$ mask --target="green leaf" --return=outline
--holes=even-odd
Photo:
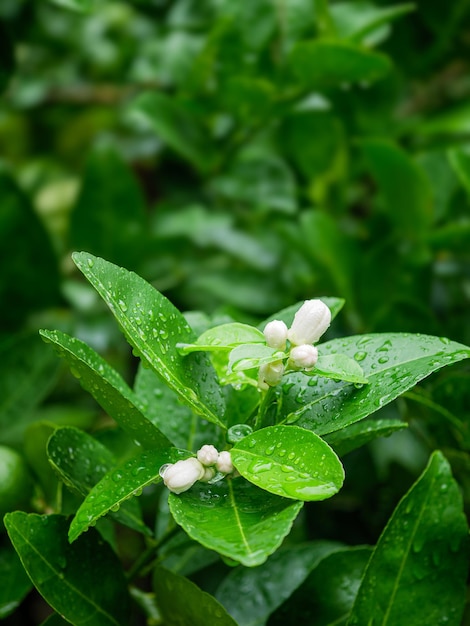
[[[145,248],[145,237],[148,232],[146,225],[146,205],[142,190],[128,166],[114,149],[101,148],[92,152],[87,159],[80,193],[70,217],[70,245],[72,249],[86,250],[113,262],[117,262],[133,269],[137,268],[142,259],[142,253]]]
[[[265,624],[269,615],[286,600],[323,558],[332,552],[339,549],[341,545],[334,542],[321,541],[281,548],[264,563],[256,568],[236,568],[229,572],[217,589],[215,594],[217,599],[235,619],[239,626],[261,626]],[[240,590],[250,590],[249,594],[244,595],[243,602],[240,602]],[[284,622],[289,624],[289,619]]]
[[[249,344],[247,345],[241,345],[235,348],[230,352],[228,364],[228,372],[233,371],[238,372],[243,370],[250,369],[269,363],[284,359],[287,357],[286,353],[262,344]]]
[[[325,499],[337,493],[341,487],[344,479],[344,471],[340,461],[330,446],[313,432],[294,426],[272,426],[254,432],[236,443],[231,452],[233,464],[243,477],[260,487],[277,495],[289,498],[308,501]]]
[[[56,381],[59,367],[59,363],[56,357],[43,343],[36,333],[32,335],[26,334],[12,337],[0,343],[0,436],[1,442],[6,444],[21,443],[24,432],[28,425],[35,417],[33,412],[50,390]]]
[[[135,392],[139,400],[140,405],[145,409],[145,414],[170,440],[175,447],[196,451],[203,445],[210,442],[217,447],[219,445],[223,446],[225,442],[222,431],[214,424],[203,419],[197,415],[187,406],[181,403],[177,394],[164,383],[152,370],[145,368],[140,364],[135,381]]]
[[[291,596],[271,617],[269,621],[269,626],[282,626],[287,623],[313,623],[317,626],[341,626],[345,625],[360,585],[363,573],[371,554],[372,549],[367,547],[339,548],[331,554],[325,556],[312,570],[304,582]]]
[[[294,520],[302,507],[303,503],[271,495],[240,478],[222,480],[212,485],[198,483],[188,491],[178,495],[170,493],[169,500],[170,510],[176,522],[183,527],[189,536],[203,545],[247,566],[252,567],[263,563],[269,555],[275,551],[289,532]]]
[[[177,352],[176,343],[192,343],[193,333],[184,318],[170,302],[143,279],[135,274],[86,253],[75,253],[73,257],[76,264],[106,302],[115,316],[128,340],[140,355],[166,382],[197,414],[214,423],[223,426],[221,419],[224,413],[223,396],[214,371],[204,353],[197,353],[183,357]]]
[[[86,344],[79,340],[59,331],[49,331],[41,330],[40,334],[49,342],[53,344],[60,357],[64,358],[70,367],[72,372],[79,380],[81,384],[95,399],[100,405],[123,429],[133,439],[137,440],[145,447],[151,449],[162,449],[171,447],[171,443],[163,433],[158,430],[142,412],[138,405],[138,399],[122,378],[105,360]]]
[[[363,1],[359,2],[339,2],[331,6],[330,10],[332,19],[334,23],[336,32],[339,37],[348,39],[359,42],[382,26],[387,25],[392,21],[415,10],[415,5],[411,3],[407,3],[399,4],[388,7],[378,7],[368,2]]]
[[[23,449],[24,455],[38,480],[45,503],[53,510],[57,510],[60,505],[58,501],[60,497],[58,490],[59,481],[49,462],[46,452],[47,442],[55,430],[56,425],[43,421],[39,421],[30,425],[25,432]]]
[[[327,442],[335,451],[340,457],[345,455],[349,452],[362,446],[379,437],[387,437],[400,430],[407,428],[408,424],[395,419],[370,419],[358,422],[331,433],[324,438]]]
[[[460,626],[466,597],[466,585],[469,551],[468,528],[459,487],[453,478],[447,460],[437,450],[432,456],[426,470],[398,505],[382,534],[370,559],[349,620],[349,626],[366,624],[373,615],[374,625],[401,626],[405,615],[408,624],[445,624],[449,626]]]
[[[197,114],[188,106],[171,96],[162,93],[150,92],[139,95],[132,103],[129,110],[131,116],[136,122],[143,123],[175,151],[188,161],[198,170],[203,172],[209,170],[215,161],[216,153],[212,144],[208,139],[208,133],[199,121]]]
[[[342,380],[348,382],[365,384],[368,382],[364,375],[362,368],[356,360],[343,354],[332,354],[324,356],[320,355],[312,373],[337,380]]]
[[[86,497],[94,486],[115,466],[115,460],[113,454],[103,445],[91,436],[75,428],[65,427],[56,430],[49,440],[47,446],[47,454],[50,463],[60,478],[68,488],[82,496]],[[151,535],[150,531],[144,523],[137,501],[132,499],[123,503],[118,512],[111,512],[111,517],[116,521],[146,535]]]
[[[382,77],[388,73],[391,67],[390,59],[383,54],[371,51],[351,43],[322,39],[310,41],[304,41],[295,45],[290,57],[290,63],[293,70],[304,86],[313,89],[319,89],[357,82],[372,82]]]
[[[459,146],[449,150],[448,157],[451,164],[461,183],[464,187],[467,193],[470,194],[470,152],[464,147]]]
[[[322,355],[343,353],[359,362],[369,383],[360,387],[341,381],[311,377],[306,387],[304,374],[298,373],[286,376],[282,388],[284,392],[281,413],[286,421],[314,431],[320,435],[332,432],[359,421],[383,407],[433,372],[445,366],[470,357],[470,349],[461,344],[442,338],[425,335],[402,333],[385,333],[356,336],[329,341],[321,345]]]
[[[195,351],[202,351],[227,350],[241,344],[252,343],[265,343],[265,339],[263,333],[254,327],[247,324],[237,323],[227,323],[209,329],[200,335],[194,344],[178,344],[178,349],[182,355]]]
[[[193,626],[206,626],[210,625],[225,626],[236,626],[236,623],[219,602],[211,595],[203,591],[192,582],[186,578],[161,567],[154,569],[153,584],[158,606],[162,615],[166,626],[179,626],[186,624]]]
[[[130,604],[126,584],[119,561],[109,545],[104,542],[95,531],[91,531],[72,546],[67,541],[67,521],[64,517],[56,515],[42,516],[20,512],[15,512],[5,515],[5,524],[11,540],[28,574],[38,590],[51,607],[76,626],[128,626],[130,617]]]
[[[0,550],[0,620],[2,620],[12,613],[20,604],[24,598],[31,589],[32,585],[16,553],[11,546],[2,546]]]
[[[422,169],[405,150],[388,140],[370,139],[360,141],[371,172],[376,180],[384,201],[388,219],[400,232],[414,238],[421,233],[429,228],[433,220],[433,203],[431,187],[430,183]]]
[[[124,501],[134,496],[141,495],[143,488],[151,484],[161,482],[159,471],[162,466],[190,456],[188,452],[171,448],[164,451],[147,451],[125,462],[106,474],[91,490],[79,508],[70,526],[69,535],[70,542],[74,541],[100,518],[110,512],[117,512]]]

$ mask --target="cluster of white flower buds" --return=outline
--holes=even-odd
[[[219,474],[221,479],[227,474],[232,473],[234,469],[231,458],[230,452],[226,451],[219,452],[213,445],[204,445],[197,451],[197,458],[191,457],[187,459],[180,460],[173,464],[166,464],[160,468],[160,474],[166,487],[174,493],[178,494],[184,492],[194,485],[196,481],[209,482],[217,479]]]
[[[265,390],[278,384],[281,380],[286,368],[297,370],[306,369],[312,369],[316,364],[318,357],[318,351],[312,344],[319,340],[331,323],[331,311],[319,298],[305,301],[295,314],[293,322],[290,328],[281,320],[274,320],[268,323],[264,329],[264,335],[268,346],[277,350],[285,351],[289,340],[291,348],[286,366],[281,359],[264,365],[259,368],[258,385],[260,389]]]

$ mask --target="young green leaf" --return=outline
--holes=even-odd
[[[170,494],[169,500],[170,510],[176,522],[183,527],[189,536],[203,545],[247,566],[252,567],[260,564],[279,547],[283,539],[288,533],[303,504],[269,494],[240,478],[222,480],[212,485],[198,483],[188,491],[179,495]]]
[[[460,626],[466,598],[466,585],[469,551],[468,525],[463,510],[463,505],[459,487],[452,476],[449,464],[441,452],[435,451],[432,456],[426,470],[398,505],[381,536],[367,566],[348,624],[354,626],[372,622],[378,626],[401,626],[405,615],[408,624],[445,624],[449,626]]]
[[[287,599],[302,583],[311,571],[324,557],[342,548],[340,543],[326,541],[320,541],[294,546],[282,547],[263,564],[255,568],[236,568],[229,572],[217,589],[215,596],[219,601],[236,620],[239,626],[264,626],[269,615]],[[244,595],[244,601],[240,603],[240,590],[250,590],[249,594]]]
[[[433,372],[445,366],[470,357],[470,348],[444,338],[425,335],[401,333],[383,333],[337,339],[321,344],[322,355],[341,353],[355,359],[361,366],[369,384],[360,387],[344,382],[312,377],[306,387],[304,374],[298,373],[285,376],[283,401],[281,411],[285,421],[293,423],[322,435],[338,430],[363,419],[393,400]]]
[[[91,436],[80,430],[68,427],[56,429],[49,440],[47,446],[47,454],[50,463],[64,484],[73,491],[85,497],[89,494],[91,490],[115,464],[114,456],[107,448]],[[140,509],[136,500],[132,499],[123,503],[119,511],[111,512],[111,517],[118,522],[146,535],[152,534],[143,521]]]
[[[95,399],[110,416],[134,439],[138,441],[145,447],[151,449],[164,449],[172,446],[168,438],[144,415],[138,406],[138,401],[135,395],[118,373],[92,349],[84,343],[59,331],[49,331],[41,330],[40,333],[45,340],[52,343],[60,356],[66,360],[70,367],[72,372],[79,380],[81,384]]]
[[[102,516],[110,512],[117,512],[123,502],[134,496],[140,495],[144,487],[162,481],[159,471],[162,466],[190,456],[188,452],[171,448],[164,451],[147,451],[110,471],[94,486],[77,511],[69,530],[69,540],[73,542]]]
[[[342,38],[346,38],[352,41],[360,42],[369,35],[381,27],[387,25],[392,21],[414,10],[416,5],[409,3],[398,4],[388,7],[378,7],[368,2],[356,2],[342,2],[331,6],[331,16],[335,26],[336,33]]]
[[[367,384],[367,380],[364,376],[363,370],[356,360],[343,354],[331,354],[329,355],[320,355],[314,369],[308,374],[318,375],[337,380],[341,380],[348,382],[362,384]]]
[[[166,626],[179,626],[186,624],[193,626],[206,626],[210,625],[225,626],[238,626],[220,603],[211,595],[203,591],[192,582],[186,578],[161,567],[157,567],[154,571],[153,584],[158,606],[164,619]]]
[[[285,353],[274,348],[261,344],[249,344],[238,346],[231,351],[229,355],[228,366],[228,372],[232,371],[237,372],[258,367],[262,365],[284,359],[288,356]]]
[[[241,440],[231,449],[232,462],[242,476],[259,487],[277,495],[289,498],[308,501],[325,499],[337,493],[341,487],[344,479],[344,471],[340,461],[330,446],[313,432],[294,426],[272,426],[254,432]]]
[[[263,333],[254,327],[247,324],[237,323],[227,323],[209,329],[199,336],[196,342],[192,344],[178,344],[177,347],[181,354],[187,354],[194,351],[205,351],[228,350],[240,344],[255,343],[265,343],[265,339]]]
[[[50,605],[55,610],[73,624],[92,626],[128,626],[130,617],[130,604],[126,583],[119,560],[110,547],[95,531],[91,531],[74,545],[70,545],[67,540],[67,518],[57,515],[41,516],[18,511],[5,515],[5,524],[10,538],[29,576],[39,592]]]
[[[140,357],[150,365],[180,397],[182,401],[189,405],[197,414],[214,423],[223,426],[224,404],[222,392],[213,369],[205,354],[197,353],[184,357],[180,355],[176,347],[176,343],[191,343],[194,337],[193,333],[182,315],[167,299],[142,278],[135,274],[89,254],[83,252],[72,255],[76,264],[106,302],[115,316],[128,340],[138,353]]]

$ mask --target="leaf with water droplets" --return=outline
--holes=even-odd
[[[373,625],[402,626],[405,615],[407,624],[426,624],[456,626],[460,625],[465,602],[469,552],[468,528],[459,487],[453,478],[447,461],[440,451],[435,451],[422,475],[399,503],[378,541],[367,567],[348,624],[350,626],[363,626],[373,617]]]
[[[249,567],[257,566],[278,548],[289,531],[303,504],[267,493],[241,478],[222,480],[212,485],[197,483],[189,490],[179,495],[170,494],[169,499],[170,510],[176,522],[181,525],[189,536],[208,548]]]
[[[351,425],[325,436],[325,440],[332,446],[335,451],[339,456],[343,456],[349,452],[362,446],[379,437],[387,437],[395,432],[407,428],[408,424],[397,419],[367,419]]]
[[[361,384],[367,384],[368,380],[365,378],[363,370],[356,360],[343,354],[330,354],[326,355],[320,355],[314,368],[308,373],[314,375],[318,375],[337,380]]]
[[[424,335],[403,333],[386,333],[357,336],[332,340],[321,345],[321,355],[342,353],[359,362],[368,381],[367,385],[352,384],[342,381],[311,377],[306,386],[303,373],[288,374],[284,379],[281,416],[286,423],[294,423],[322,435],[338,430],[363,419],[395,399],[433,372],[445,366],[470,357],[470,348],[443,338]]]
[[[263,626],[270,614],[286,600],[323,558],[341,548],[342,544],[329,541],[318,541],[305,544],[282,547],[268,558],[266,562],[254,569],[250,568],[233,568],[219,586],[216,592],[215,596],[236,620],[239,626]],[[243,602],[239,601],[241,590],[250,590],[249,594],[244,595]],[[285,618],[284,624],[291,623],[303,623],[301,619],[294,621]]]
[[[178,395],[160,379],[154,371],[140,365],[135,380],[134,390],[140,402],[145,408],[145,414],[171,441],[173,446],[195,451],[205,444],[210,443],[217,447],[225,445],[225,440],[222,430],[214,424],[205,420],[191,410],[189,406],[181,403]]]
[[[127,339],[139,355],[179,396],[181,400],[202,417],[222,427],[225,408],[222,391],[215,372],[206,354],[198,352],[183,357],[176,347],[178,343],[191,343],[196,339],[193,332],[180,312],[161,294],[142,278],[136,274],[85,252],[73,254],[74,262],[103,298],[116,318]]]
[[[344,471],[341,463],[336,454],[328,444],[313,432],[294,426],[273,426],[256,431],[241,440],[231,449],[232,462],[242,476],[259,487],[277,495],[294,499],[309,501],[326,499],[338,492],[344,480]]]
[[[259,367],[264,364],[275,362],[286,358],[288,356],[283,352],[262,344],[248,344],[238,346],[231,351],[229,355],[228,366],[228,372],[232,371],[236,372]]]
[[[73,624],[86,624],[90,626],[128,626],[130,618],[130,604],[127,586],[119,560],[111,548],[96,532],[92,531],[72,546],[67,541],[67,519],[59,515],[42,516],[16,511],[5,516],[5,525],[10,538],[21,560],[26,571],[39,592],[51,607]]]
[[[194,351],[206,351],[229,350],[238,345],[250,343],[265,343],[265,339],[263,333],[256,328],[247,324],[237,323],[228,323],[213,327],[201,334],[193,344],[178,344],[178,349],[181,354],[187,354]]]
[[[64,358],[81,384],[95,399],[110,416],[134,439],[138,441],[145,447],[151,449],[164,449],[172,446],[168,438],[143,414],[138,405],[138,399],[119,374],[105,360],[86,344],[79,340],[59,331],[52,331],[40,330],[41,335],[53,344],[59,355]]]
[[[57,428],[49,440],[47,446],[47,454],[50,463],[64,484],[73,491],[85,497],[89,494],[91,490],[115,464],[114,456],[107,448],[87,433],[72,427]],[[140,509],[137,501],[133,499],[123,503],[119,511],[110,515],[114,520],[146,535],[152,534],[143,521]]]
[[[141,495],[143,489],[153,483],[157,483],[162,480],[159,471],[162,466],[190,456],[188,452],[174,448],[161,451],[147,451],[123,463],[106,474],[91,490],[77,511],[69,530],[69,539],[72,543],[101,517],[111,512],[117,512],[122,504],[124,502],[133,496]]]
[[[157,567],[154,571],[153,580],[153,585],[158,606],[162,614],[166,626],[180,626],[184,624],[195,626],[238,626],[220,603],[211,595],[203,591],[191,581],[186,578],[161,567]]]

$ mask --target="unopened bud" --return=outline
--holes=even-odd
[[[208,482],[212,480],[215,476],[216,475],[216,471],[214,467],[205,467],[205,470],[203,475],[199,480],[202,482]]]
[[[298,370],[303,369],[310,369],[314,367],[318,358],[318,353],[317,348],[309,344],[305,344],[292,348],[289,355],[288,365],[294,369]]]
[[[284,373],[285,368],[283,362],[280,360],[274,362],[261,365],[259,369],[258,380],[258,384],[259,388],[267,391],[268,387],[277,385],[281,380]]]
[[[283,321],[279,320],[273,320],[266,325],[263,332],[268,346],[275,349],[285,351],[286,345],[288,330],[286,325]]]
[[[208,445],[206,444],[201,447],[197,453],[197,460],[205,466],[211,466],[215,464],[218,458],[218,450],[212,445]]]
[[[221,451],[219,455],[216,465],[217,470],[225,474],[231,473],[234,468],[232,462],[231,456],[229,451]]]
[[[196,458],[192,457],[187,459],[178,461],[174,464],[170,464],[165,470],[162,477],[164,483],[171,492],[178,494],[187,490],[198,480],[204,476],[205,468]]]
[[[313,344],[322,336],[329,326],[331,322],[331,311],[320,299],[306,300],[296,313],[291,327],[288,332],[288,340],[295,346],[299,346],[305,344]]]

